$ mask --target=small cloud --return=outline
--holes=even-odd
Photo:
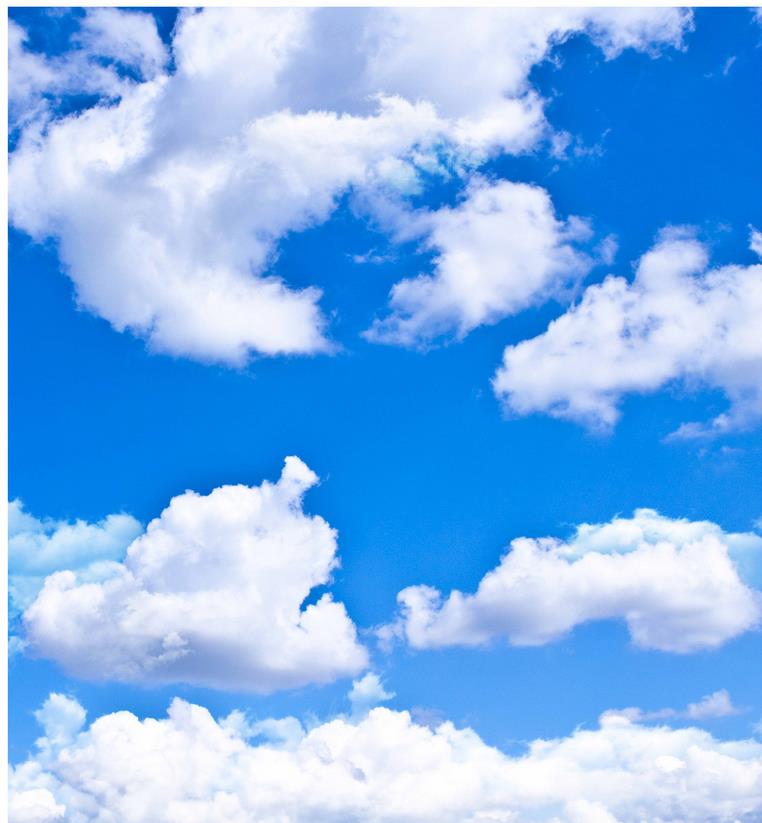
[[[629,707],[624,709],[607,712],[605,717],[622,717],[633,722],[643,722],[661,720],[687,720],[698,721],[726,717],[739,714],[743,711],[734,705],[727,690],[721,689],[703,697],[695,703],[690,703],[683,709],[665,708],[653,711],[645,711],[636,707]]]
[[[722,69],[722,75],[727,76],[738,58],[735,56],[730,56],[726,61]]]
[[[355,264],[362,265],[368,264],[375,265],[379,265],[384,263],[393,261],[395,259],[393,255],[387,254],[377,254],[373,248],[364,254],[360,254],[348,255]]]
[[[380,678],[375,673],[369,672],[360,679],[354,680],[347,696],[351,706],[352,717],[362,717],[372,708],[381,703],[389,701],[395,697],[395,693],[386,691]]]
[[[762,257],[762,232],[761,232],[750,226],[749,246],[752,251],[759,256]]]

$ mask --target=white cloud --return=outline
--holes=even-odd
[[[128,548],[126,558],[105,581],[82,581],[75,571],[61,571],[49,576],[35,601],[24,611],[23,622],[29,652],[54,660],[77,677],[151,683],[184,682],[223,688],[267,692],[356,674],[366,666],[367,655],[343,606],[325,593],[308,606],[301,605],[314,588],[327,584],[338,563],[336,533],[322,517],[304,514],[301,507],[303,495],[318,479],[299,458],[289,457],[277,484],[263,482],[259,487],[222,486],[204,497],[189,491],[172,499],[169,505]]]
[[[37,117],[50,117],[56,101],[71,95],[91,95],[113,100],[127,92],[132,83],[125,71],[132,72],[135,80],[150,79],[162,70],[167,61],[167,53],[157,33],[153,17],[147,14],[108,8],[87,9],[81,19],[81,26],[72,49],[57,56],[49,57],[28,49],[26,31],[11,19],[8,24],[9,36],[9,110],[11,126],[24,126]]]
[[[752,251],[759,256],[762,257],[762,233],[752,227],[750,230],[749,244]]]
[[[387,692],[379,676],[372,672],[368,672],[360,679],[353,681],[352,686],[348,694],[348,698],[351,708],[353,717],[363,716],[372,708],[395,697],[394,692]]]
[[[680,820],[689,823],[752,821],[762,812],[762,744],[751,740],[720,741],[698,728],[645,727],[620,716],[604,715],[595,730],[578,730],[566,738],[534,741],[523,756],[511,757],[485,744],[473,731],[445,722],[433,729],[414,723],[409,714],[376,707],[361,719],[338,718],[315,726],[297,739],[252,745],[229,722],[216,722],[204,708],[175,699],[165,719],[139,719],[127,712],[104,715],[68,742],[47,745],[11,771],[11,823],[54,821],[63,817],[71,823],[92,823],[106,819],[130,823],[192,823],[199,821],[281,823],[345,823],[372,820],[381,823],[456,823],[518,820],[539,823],[588,823]],[[36,816],[24,812],[36,807]]]
[[[544,189],[526,184],[503,181],[492,183],[478,177],[471,180],[463,201],[455,207],[398,216],[407,233],[416,229],[427,235],[422,248],[435,252],[434,273],[400,281],[393,287],[390,298],[391,315],[376,322],[366,334],[371,340],[412,346],[451,332],[459,339],[481,324],[492,323],[544,300],[588,272],[593,262],[573,245],[575,241],[589,239],[591,229],[576,217],[563,222],[556,217],[550,197]]]
[[[164,69],[163,51],[148,16],[121,18],[114,9],[88,12],[80,36],[81,47],[54,63],[25,48],[21,30],[14,28],[11,73],[19,97],[39,97],[62,85],[67,91],[81,85],[119,101],[55,120],[49,106],[29,121],[10,160],[11,222],[37,240],[56,237],[62,262],[73,281],[79,303],[116,327],[145,337],[154,350],[240,366],[251,356],[330,351],[318,288],[292,289],[276,277],[278,240],[328,219],[341,195],[348,191],[406,190],[420,183],[417,171],[440,169],[443,162],[457,172],[480,162],[492,151],[525,151],[545,131],[542,102],[528,85],[528,72],[556,43],[575,32],[588,32],[609,57],[626,46],[646,50],[659,45],[679,45],[691,18],[687,11],[662,9],[632,11],[412,10],[206,9],[182,12],[173,36],[174,72]],[[128,62],[145,77],[135,83],[90,57],[90,50]],[[325,49],[325,41],[345,42],[347,48]],[[92,80],[102,68],[106,78]]]
[[[613,710],[607,714],[626,717],[634,722],[643,722],[657,720],[680,719],[700,721],[708,719],[722,718],[738,714],[742,711],[734,705],[727,690],[721,689],[701,698],[698,702],[691,703],[684,709],[665,708],[651,711],[645,711],[636,707],[631,707],[619,710]]]
[[[413,648],[481,645],[502,637],[515,645],[539,645],[557,640],[582,622],[620,618],[626,623],[634,644],[643,648],[682,653],[717,647],[740,634],[757,627],[762,616],[762,594],[750,586],[758,584],[762,567],[762,539],[757,535],[727,533],[713,523],[665,518],[653,510],[639,509],[631,519],[617,518],[606,524],[580,526],[571,540],[515,538],[498,566],[482,579],[474,595],[455,590],[446,597],[430,586],[412,586],[398,593],[401,612],[398,622],[381,630],[382,640],[400,633]]]
[[[654,247],[640,259],[633,283],[614,275],[586,289],[580,302],[552,323],[543,334],[507,348],[492,385],[508,411],[519,414],[539,412],[574,420],[596,429],[611,429],[619,418],[619,404],[626,394],[652,392],[675,381],[689,388],[709,387],[722,391],[730,402],[729,410],[707,423],[685,423],[673,436],[683,438],[708,436],[754,424],[762,415],[762,338],[757,327],[762,308],[762,265],[741,266],[731,265],[709,270],[706,248],[684,229],[663,230]]]
[[[25,511],[22,501],[14,500],[9,503],[9,534],[8,551],[9,591],[13,615],[29,605],[34,599],[42,586],[45,576],[63,568],[74,569],[84,579],[94,579],[103,574],[108,574],[113,562],[123,559],[127,547],[142,531],[142,525],[134,518],[125,514],[111,514],[96,523],[90,523],[80,520],[74,522],[38,519]]]

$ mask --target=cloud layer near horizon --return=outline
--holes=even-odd
[[[48,576],[39,594],[23,614],[24,639],[30,653],[58,661],[70,674],[87,679],[107,679],[154,684],[176,682],[259,692],[326,682],[361,671],[368,659],[344,606],[325,593],[308,605],[302,605],[314,587],[326,585],[338,564],[336,532],[323,518],[302,512],[302,497],[318,478],[299,458],[288,457],[278,483],[263,482],[259,487],[221,486],[205,497],[190,491],[176,497],[129,547],[123,563],[112,563],[107,574],[95,581],[68,569]]]
[[[254,819],[263,823],[342,823],[368,821],[379,823],[456,823],[518,820],[539,823],[637,823],[643,820],[679,820],[689,823],[753,820],[762,810],[762,744],[752,740],[720,741],[698,728],[645,727],[619,715],[603,715],[596,730],[578,730],[566,738],[533,741],[523,756],[512,757],[485,744],[474,732],[444,721],[434,729],[415,723],[408,712],[377,708],[355,721],[342,716],[305,729],[293,717],[270,723],[288,724],[289,733],[265,742],[249,742],[239,713],[216,722],[206,709],[175,698],[165,718],[140,720],[128,711],[101,716],[83,731],[85,712],[73,699],[53,694],[36,716],[46,731],[33,755],[11,771],[10,823],[92,823],[110,818],[125,823],[246,823]]]

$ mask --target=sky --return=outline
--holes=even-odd
[[[762,816],[762,594],[762,346],[757,324],[762,308],[762,26],[751,9],[541,10],[16,10],[9,12],[9,407],[10,569],[9,751],[12,820],[477,820],[754,820]]]

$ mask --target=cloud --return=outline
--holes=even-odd
[[[399,281],[391,291],[389,316],[375,322],[365,336],[377,342],[416,345],[450,332],[460,339],[479,325],[492,323],[544,300],[587,273],[593,261],[574,246],[575,241],[588,240],[591,233],[587,224],[577,218],[561,221],[556,217],[551,199],[544,188],[506,181],[490,182],[477,176],[471,182],[461,203],[454,207],[410,215],[403,212],[398,218],[409,234],[416,229],[426,235],[422,248],[434,252],[434,273]]]
[[[644,711],[640,708],[634,707],[609,712],[608,714],[622,716],[639,723],[656,720],[681,719],[699,721],[726,717],[738,714],[742,711],[733,704],[727,689],[721,689],[703,697],[697,702],[688,704],[687,708],[680,710],[667,708],[651,711]]]
[[[603,715],[596,730],[577,730],[566,738],[533,741],[524,755],[515,758],[485,744],[472,730],[444,722],[433,729],[415,723],[407,712],[376,708],[360,719],[339,718],[316,725],[296,740],[252,744],[225,720],[216,722],[205,708],[174,699],[165,718],[141,720],[127,712],[103,715],[69,741],[38,742],[39,750],[11,771],[11,823],[43,823],[64,818],[75,823],[89,823],[106,817],[127,823],[217,821],[224,823],[298,821],[346,823],[350,821],[472,823],[483,820],[588,823],[604,821],[680,820],[689,823],[753,820],[762,812],[762,744],[751,740],[720,741],[698,728],[645,727],[620,716]]]
[[[299,458],[288,457],[278,483],[263,482],[259,487],[221,486],[205,497],[189,491],[176,497],[129,547],[125,558],[105,580],[85,581],[73,570],[60,571],[49,576],[37,598],[22,615],[29,653],[55,660],[74,676],[95,680],[111,679],[152,684],[181,682],[220,688],[263,692],[328,681],[360,672],[368,659],[343,605],[324,593],[308,606],[303,603],[313,589],[326,585],[338,564],[336,532],[323,518],[302,512],[302,497],[318,478]]]
[[[103,9],[86,13],[72,50],[53,60],[29,49],[21,29],[13,28],[10,71],[16,98],[40,100],[75,91],[100,94],[102,104],[61,116],[55,106],[31,106],[9,166],[10,214],[14,226],[39,241],[54,237],[63,267],[74,282],[78,304],[105,319],[116,329],[142,336],[154,351],[240,366],[252,355],[312,354],[332,350],[318,287],[293,288],[278,277],[278,243],[284,236],[326,222],[345,193],[392,191],[397,197],[420,187],[426,174],[465,174],[493,153],[530,150],[546,130],[542,101],[528,82],[529,71],[562,39],[586,31],[610,58],[626,47],[649,51],[660,46],[679,46],[692,18],[687,11],[666,9],[605,11],[213,9],[181,12],[171,42],[172,63],[167,63],[150,17]],[[340,40],[347,48],[325,49],[324,42]],[[104,54],[119,66],[103,65]]]
[[[762,364],[762,339],[757,328],[762,306],[762,265],[730,265],[709,270],[706,248],[685,229],[665,229],[652,248],[639,261],[633,283],[614,275],[586,289],[580,302],[550,324],[543,334],[506,348],[503,361],[493,380],[494,391],[509,412],[522,415],[539,412],[579,422],[593,429],[609,430],[618,422],[620,401],[628,394],[652,392],[675,382],[693,390],[705,387],[723,392],[730,403],[728,411],[707,422],[683,424],[673,436],[679,438],[707,437],[755,424],[762,415],[762,386],[758,378]]]
[[[758,586],[762,569],[762,539],[758,535],[727,533],[711,522],[668,519],[649,509],[639,509],[631,519],[615,518],[610,523],[579,526],[571,540],[515,538],[498,566],[483,577],[473,595],[454,590],[446,597],[432,587],[419,585],[403,589],[398,596],[401,612],[397,623],[381,629],[382,641],[399,634],[415,649],[455,646],[479,646],[501,637],[514,645],[531,646],[554,642],[582,623],[613,619],[624,620],[636,647],[682,653],[714,648],[759,625],[762,614],[762,594],[750,586]]]
[[[353,681],[348,697],[352,711],[352,716],[356,717],[366,715],[370,709],[395,697],[395,693],[386,691],[382,682],[378,675],[372,672],[368,672],[360,679]]]
[[[96,579],[112,570],[114,561],[122,560],[128,546],[143,530],[139,521],[127,514],[111,514],[96,523],[90,523],[80,520],[73,521],[40,520],[26,512],[22,501],[17,499],[9,503],[9,522],[8,562],[11,615],[15,616],[33,601],[41,588],[46,575],[63,568],[76,570],[82,579]]]
[[[751,227],[750,231],[749,244],[752,251],[759,256],[762,257],[762,232],[761,232]]]
[[[87,9],[80,18],[81,23],[71,49],[57,56],[50,56],[30,50],[26,31],[13,20],[9,20],[9,117],[11,127],[23,127],[36,118],[51,118],[60,100],[85,95],[114,100],[126,93],[135,81],[153,79],[164,67],[169,58],[150,14],[108,8]]]

